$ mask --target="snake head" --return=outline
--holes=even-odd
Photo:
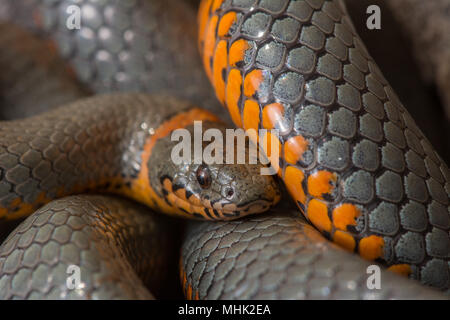
[[[148,168],[150,181],[154,183],[153,187],[164,199],[166,203],[181,210],[183,214],[194,218],[212,220],[229,220],[266,211],[279,201],[281,193],[277,182],[274,176],[260,174],[264,165],[259,162],[249,163],[249,146],[247,142],[243,148],[236,143],[230,147],[226,141],[226,127],[219,122],[203,121],[203,132],[213,128],[224,137],[224,142],[218,144],[219,153],[213,153],[215,161],[204,161],[206,149],[212,143],[201,141],[201,148],[195,147],[194,125],[190,125],[184,128],[191,140],[179,142],[173,141],[168,137],[159,140],[154,146]],[[180,161],[173,161],[173,151],[176,146],[188,142],[184,152],[190,148],[190,156]],[[240,152],[244,152],[245,163],[236,163]],[[227,151],[234,154],[234,161],[227,163]],[[195,157],[200,151],[203,156],[200,161],[195,161]]]

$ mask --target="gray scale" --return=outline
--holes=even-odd
[[[368,62],[366,58],[360,53],[360,51],[355,48],[350,48],[349,51],[349,56],[350,62],[354,65],[362,72],[366,73],[368,70]]]
[[[360,90],[363,90],[365,87],[364,74],[359,71],[356,67],[351,64],[348,64],[344,66],[344,80],[348,81],[351,84],[355,87]]]
[[[296,20],[289,17],[285,17],[280,19],[275,20],[272,26],[271,33],[275,39],[280,41],[289,43],[295,40],[300,29],[300,23]]]
[[[421,268],[420,272],[421,278],[422,283],[439,288],[446,288],[449,286],[450,278],[450,269],[448,264],[444,261],[440,259],[433,259],[428,261],[425,266]]]
[[[282,11],[286,6],[289,1],[287,0],[274,1],[270,0],[261,0],[259,3],[259,7],[263,9],[265,9],[273,13],[278,13]]]
[[[286,11],[289,14],[301,21],[304,22],[308,21],[311,17],[313,10],[305,1],[290,1],[290,2]]]
[[[305,0],[312,8],[317,9],[315,10],[321,9],[322,5],[324,4],[325,0]]]
[[[306,74],[310,73],[314,70],[316,63],[316,57],[314,51],[304,46],[290,50],[288,55],[287,62],[287,66],[295,71],[302,72],[300,73]]]
[[[392,123],[390,122],[385,122],[384,125],[384,133],[387,140],[399,148],[404,148],[406,147],[406,143],[405,138],[401,129]]]
[[[241,28],[241,33],[244,35],[249,36],[253,38],[261,38],[265,33],[268,29],[271,21],[271,17],[267,14],[262,12],[256,12],[246,19],[243,24]]]
[[[301,134],[306,136],[317,137],[321,136],[324,130],[325,124],[325,110],[323,107],[314,105],[309,105],[296,112],[295,111],[294,122],[294,129]]]
[[[376,183],[376,192],[378,197],[384,200],[392,202],[397,202],[397,203],[401,201],[403,197],[403,191],[402,180],[399,174],[389,171],[385,171],[381,176],[377,178]]]
[[[357,170],[344,180],[343,185],[343,195],[347,198],[358,203],[364,204],[369,202],[373,199],[374,195],[374,182],[372,177],[370,173],[362,170]]]
[[[285,50],[285,46],[275,41],[272,41],[260,47],[257,54],[256,58],[256,62],[269,69],[277,69],[284,61]]]
[[[379,120],[378,120],[371,115],[369,114],[365,114],[359,118],[359,131],[361,135],[367,138],[376,142],[378,142],[382,141],[383,137],[383,133],[382,126]]]
[[[378,119],[382,120],[384,118],[384,114],[383,105],[382,103],[376,96],[371,93],[365,93],[362,98],[365,110]]]
[[[386,99],[386,93],[385,93],[383,85],[370,74],[366,76],[366,83],[368,90],[374,94],[380,99]]]
[[[439,165],[441,162],[436,155],[436,154],[433,149],[433,148],[429,142],[425,139],[422,139],[421,142],[423,149],[426,155],[437,164]]]
[[[402,122],[401,122],[399,113],[397,108],[389,101],[385,103],[384,106],[388,119],[398,126],[402,126]]]
[[[395,249],[395,253],[399,260],[408,263],[421,263],[425,256],[425,247],[424,240],[421,234],[414,232],[408,231],[400,237],[396,244],[394,248]]]
[[[388,84],[382,73],[376,63],[370,58],[368,62],[369,71],[383,86],[387,86],[388,88]],[[386,93],[386,89],[385,88],[385,91]],[[358,43],[360,42],[359,40]]]
[[[448,230],[450,227],[450,216],[448,212],[448,208],[438,202],[433,200],[428,206],[428,210],[430,222],[433,226],[440,228],[444,230]]]
[[[369,171],[374,171],[378,168],[380,163],[380,159],[378,147],[374,142],[364,139],[356,144],[353,149],[352,160],[354,165],[359,168]]]
[[[356,118],[354,114],[349,110],[344,108],[339,109],[328,114],[328,131],[332,134],[345,138],[350,139],[355,135],[356,131]]]
[[[432,177],[436,180],[441,183],[444,183],[444,178],[438,166],[428,157],[426,157],[425,160],[425,164],[427,171],[431,177]]]
[[[349,84],[346,84],[338,86],[337,91],[337,103],[353,111],[357,111],[361,109],[361,98],[360,93],[356,88]]]
[[[322,31],[327,34],[331,34],[333,32],[334,28],[334,23],[332,19],[325,13],[321,11],[317,11],[313,14],[312,19],[312,24],[319,28]]]
[[[273,86],[273,93],[276,98],[288,102],[294,102],[298,100],[302,97],[303,91],[303,84],[304,80],[302,75],[294,72],[286,72],[276,79]]]
[[[413,200],[415,200],[419,202],[424,203],[428,200],[428,192],[426,184],[424,180],[418,176],[411,172],[404,178],[405,191],[407,196],[407,197]]]
[[[320,74],[332,80],[338,80],[341,78],[342,74],[342,63],[330,54],[325,54],[325,55],[319,58],[316,70]]]
[[[395,235],[398,231],[399,227],[398,210],[396,205],[389,203],[385,202],[381,202],[375,209],[370,212],[369,217],[369,227],[372,232],[376,232],[382,235]]]
[[[400,211],[400,219],[402,227],[409,231],[424,232],[427,228],[428,221],[426,207],[422,204],[411,200],[404,205]]]
[[[388,143],[384,146],[383,146],[381,151],[382,155],[382,165],[387,168],[394,171],[398,172],[402,172],[405,168],[405,161],[403,156],[403,152],[392,144]]]
[[[444,205],[448,205],[449,203],[449,198],[443,186],[436,181],[435,179],[431,178],[429,178],[426,183],[427,183],[428,189],[431,196],[431,197]]]
[[[427,233],[426,238],[425,236],[426,248],[427,252],[430,256],[438,258],[448,258],[448,253],[450,249],[450,238],[448,237],[448,233],[438,228],[433,228],[431,232]]]
[[[345,61],[347,58],[347,48],[342,42],[342,41],[337,38],[333,37],[327,39],[325,48],[327,52],[331,54],[337,58],[342,61]]]
[[[410,148],[422,156],[424,155],[424,151],[422,147],[419,139],[416,134],[415,134],[409,129],[405,129],[405,131],[404,132],[407,144]]]
[[[347,141],[341,139],[336,137],[332,137],[331,139],[324,142],[318,149],[318,160],[320,164],[330,169],[335,170],[341,170],[348,166],[349,160],[349,145]]]
[[[255,4],[257,0],[232,0],[232,5],[238,7],[245,8],[251,6]]]
[[[306,88],[306,92],[305,96],[308,101],[321,105],[326,106],[332,105],[335,100],[336,94],[336,88],[334,82],[328,79],[323,77],[318,78],[313,80],[308,81],[305,86]]]
[[[342,15],[341,13],[334,3],[330,2],[326,1],[328,2],[325,2],[322,8],[323,13],[324,12],[332,19],[336,22],[340,21]]]
[[[424,161],[422,159],[418,154],[411,150],[410,150],[406,153],[405,157],[408,169],[415,173],[416,174],[424,178],[428,177],[427,176],[427,170],[426,170]]]
[[[324,47],[325,37],[324,33],[314,26],[305,26],[301,28],[300,40],[299,38],[300,43],[314,50],[318,50]]]
[[[334,35],[338,38],[348,47],[350,47],[353,43],[353,36],[346,27],[342,24],[340,23],[336,23],[335,26]]]

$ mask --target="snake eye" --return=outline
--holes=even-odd
[[[212,181],[210,171],[208,167],[203,165],[201,165],[197,170],[196,174],[197,180],[202,188],[204,189],[208,188],[211,184]]]

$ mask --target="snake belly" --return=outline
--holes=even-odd
[[[148,208],[131,201],[114,197],[82,195],[55,200],[38,210],[25,220],[5,241],[0,247],[0,299],[143,299],[152,299],[160,296],[162,289],[170,284],[170,264],[177,254],[174,238],[169,232],[175,228],[174,222],[161,215],[150,212]],[[77,267],[80,281],[75,288],[66,284],[72,274],[71,267]]]
[[[272,150],[279,151],[278,172],[304,216],[329,239],[352,252],[357,252],[364,258],[381,262],[394,271],[405,274],[426,284],[447,290],[450,285],[450,218],[449,213],[450,171],[418,127],[383,76],[356,33],[342,1],[306,0],[291,1],[241,0],[214,1],[202,0],[199,10],[199,45],[207,75],[213,84],[218,98],[227,108],[235,124],[246,129],[277,129],[274,141],[265,151],[270,159]],[[274,138],[270,132],[259,137],[260,143]]]

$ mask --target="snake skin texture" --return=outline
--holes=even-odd
[[[395,0],[393,1],[386,1],[386,5],[388,5],[399,22],[401,27],[413,45],[415,58],[418,60],[421,67],[421,73],[425,80],[431,83],[435,83],[438,88],[439,94],[443,102],[447,116],[447,120],[450,122],[450,36],[448,31],[450,28],[450,0],[444,0],[423,1],[413,0]]]
[[[250,217],[230,222],[206,223],[192,224],[188,229],[182,249],[181,269],[186,295],[188,299],[324,299],[446,299],[445,295],[436,290],[422,286],[417,282],[402,277],[393,273],[381,270],[380,289],[370,290],[367,286],[369,275],[367,269],[370,263],[353,254],[349,253],[327,240],[301,217],[295,217],[294,211],[277,208],[277,211],[255,217]]]
[[[70,102],[89,94],[88,90],[81,85],[70,71],[68,66],[49,45],[18,26],[6,23],[0,23],[0,67],[1,71],[0,76],[0,119],[8,120],[28,117],[57,107],[62,104]]]
[[[124,199],[101,196],[90,196],[82,195],[56,200],[38,210],[14,230],[0,247],[0,299],[149,299],[154,298],[149,289],[156,295],[166,283],[168,274],[169,265],[177,252],[170,231],[174,227],[172,223],[163,216],[152,213],[149,209]],[[79,288],[71,289],[65,283],[71,274],[66,271],[71,264],[79,267],[81,280]]]
[[[199,106],[210,109],[228,121],[228,115],[219,105],[202,70],[201,63],[195,44],[196,35],[195,26],[195,10],[188,4],[183,1],[171,0],[166,1],[144,0],[106,0],[102,1],[90,0],[59,0],[55,1],[35,0],[2,0],[0,4],[0,19],[13,21],[32,30],[41,36],[52,40],[63,58],[67,60],[75,71],[80,81],[97,93],[133,91],[152,93],[164,92],[183,99],[187,99]],[[80,29],[69,29],[66,24],[71,20],[67,8],[74,5],[81,9]]]
[[[235,124],[246,129],[278,129],[276,143],[266,150],[270,159],[270,148],[280,149],[280,175],[305,217],[327,237],[350,251],[358,252],[364,258],[381,262],[422,282],[445,290],[450,287],[450,218],[449,213],[450,171],[417,126],[388,83],[356,33],[342,1],[306,0],[287,1],[245,0],[207,1],[203,0],[199,10],[200,50],[203,55],[206,71],[215,87],[217,96],[227,107]],[[262,141],[271,139],[267,136],[259,136]]]
[[[0,126],[0,208],[10,208],[5,215],[7,219],[21,217],[23,208],[31,207],[35,210],[51,199],[75,191],[81,187],[80,191],[88,191],[89,187],[100,187],[109,178],[134,178],[140,170],[143,145],[153,128],[157,128],[169,114],[174,114],[189,105],[176,99],[162,96],[156,97],[143,94],[112,94],[84,99],[35,117],[13,121],[2,122]]]

